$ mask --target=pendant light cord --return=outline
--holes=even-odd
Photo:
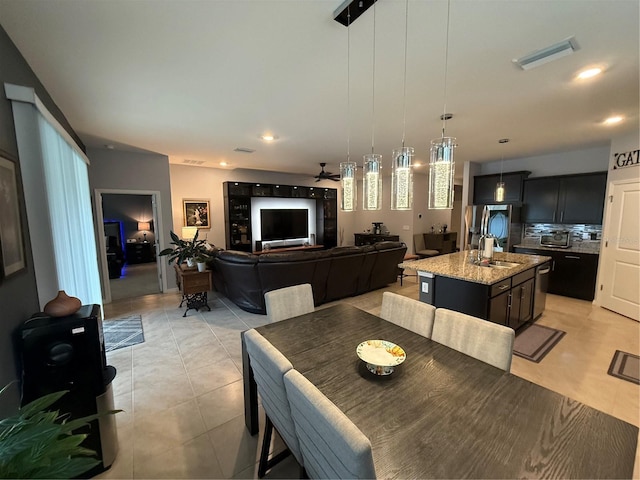
[[[402,145],[403,149],[405,145],[406,115],[406,83],[407,61],[407,55],[408,33],[408,0],[405,0],[405,35],[404,56],[404,60],[403,99],[403,124]]]
[[[348,38],[347,45],[347,131],[348,135],[347,142],[347,162],[351,161],[350,160],[350,99],[350,21],[351,17],[350,12],[350,5],[347,10],[347,34]]]
[[[442,120],[443,120],[442,131],[442,138],[446,137],[445,136],[445,131],[447,111],[447,90],[448,68],[449,37],[450,15],[450,0],[448,0],[447,5],[447,23],[446,32],[445,55],[444,84],[444,90],[443,94],[444,100],[444,106]]]
[[[371,149],[371,153],[374,154],[375,124],[375,82],[376,60],[376,35],[375,37],[376,29],[376,4],[374,1],[373,8],[373,48],[372,71],[372,116]]]

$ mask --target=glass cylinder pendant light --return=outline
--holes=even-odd
[[[341,210],[347,212],[355,211],[356,209],[357,188],[356,181],[356,174],[357,166],[355,162],[342,162],[340,165],[341,199]]]
[[[350,6],[347,10],[347,155],[346,162],[340,163],[341,204],[341,210],[345,212],[352,212],[356,210],[357,191],[356,178],[356,173],[357,167],[356,163],[350,161],[350,18]]]
[[[414,153],[414,147],[405,147],[406,113],[406,85],[407,51],[408,25],[408,0],[405,3],[405,34],[404,57],[403,104],[403,124],[402,147],[393,150],[392,157],[392,177],[391,200],[391,210],[411,210],[413,203],[413,190],[412,161]]]
[[[431,141],[429,172],[429,209],[453,209],[453,198],[454,190],[453,185],[455,161],[454,160],[454,150],[456,146],[456,139],[452,137],[444,137]]]
[[[504,154],[501,155],[500,174],[500,178],[496,185],[496,188],[494,192],[494,202],[504,202],[506,193],[505,184],[502,178],[503,168]],[[506,139],[500,139],[499,142],[501,144],[505,144],[509,142],[509,139],[505,138]]]
[[[392,160],[392,179],[391,210],[412,210],[413,196],[412,160],[415,150],[411,147],[401,147],[393,151]]]
[[[363,168],[363,210],[381,210],[382,206],[382,181],[381,170],[382,154],[368,154],[364,155]]]
[[[382,162],[382,154],[374,154],[375,124],[375,36],[376,14],[376,5],[374,2],[373,7],[373,36],[372,83],[372,120],[371,143],[371,153],[363,156],[363,210],[382,210],[382,178],[381,174]]]

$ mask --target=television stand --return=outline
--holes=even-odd
[[[309,251],[325,249],[323,245],[311,245],[309,246],[282,247],[280,248],[276,247],[266,250],[259,250],[253,251],[253,254],[258,255],[272,253],[277,253],[293,251]]]

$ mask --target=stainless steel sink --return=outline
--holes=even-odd
[[[502,261],[498,260],[495,260],[490,262],[488,266],[491,268],[506,269],[516,267],[522,265],[519,263]]]

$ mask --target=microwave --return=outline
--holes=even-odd
[[[542,246],[560,248],[569,248],[571,245],[571,232],[567,231],[551,231],[541,235],[540,240],[540,245]]]

